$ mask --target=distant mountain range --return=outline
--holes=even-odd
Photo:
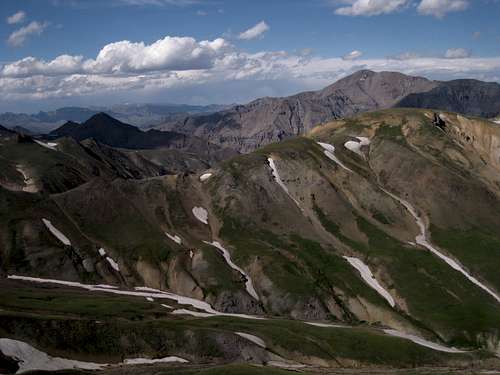
[[[278,98],[274,97],[259,98],[245,105],[222,106],[214,105],[209,106],[134,104],[119,105],[108,108],[90,108],[68,107],[49,112],[43,112],[33,115],[6,113],[0,115],[0,124],[22,133],[30,133],[41,134],[48,133],[68,121],[80,123],[99,113],[103,112],[125,123],[137,126],[143,129],[158,129],[196,136],[212,143],[241,152],[250,152],[262,146],[294,136],[305,134],[315,126],[331,120],[349,117],[360,113],[396,107],[427,108],[443,110],[481,117],[492,118],[500,114],[500,84],[467,79],[448,81],[433,81],[426,78],[410,76],[395,72],[375,72],[367,70],[361,70],[319,91],[304,92],[291,96]],[[164,135],[150,133],[160,137]]]
[[[124,122],[137,126],[142,127],[146,126],[150,127],[165,121],[171,121],[181,116],[210,113],[227,108],[227,106],[219,105],[198,106],[181,104],[121,104],[109,107],[65,107],[57,109],[53,111],[41,111],[35,114],[30,114],[6,112],[0,114],[0,124],[18,131],[29,132],[41,134],[47,133],[68,121],[80,122],[84,122],[97,113],[104,112]]]
[[[55,140],[62,137],[69,137],[79,142],[90,139],[100,144],[126,150],[147,154],[146,158],[158,164],[165,164],[158,159],[163,159],[168,156],[169,163],[178,165],[182,160],[194,158],[198,160],[197,167],[188,169],[206,168],[214,162],[236,155],[236,151],[217,145],[198,137],[171,131],[162,131],[154,129],[143,131],[136,127],[122,122],[102,112],[94,115],[90,119],[80,124],[70,120],[58,128],[50,132],[45,138],[51,140]],[[177,151],[177,155],[171,155]]]
[[[243,152],[249,152],[269,143],[279,141],[289,137],[304,134],[315,126],[330,120],[348,117],[359,113],[394,107],[431,108],[490,118],[500,114],[500,85],[496,83],[488,83],[475,80],[433,81],[420,77],[414,77],[394,72],[377,72],[362,70],[318,91],[300,93],[292,96],[280,98],[261,98],[244,105],[239,105],[215,113],[192,115],[179,119],[171,119],[156,128],[166,130],[173,130],[196,135]]]

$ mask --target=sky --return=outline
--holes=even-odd
[[[500,82],[500,0],[192,0],[0,0],[0,111],[31,112],[69,106],[111,105],[121,103],[158,103],[217,104],[244,103],[261,96],[283,96],[306,90],[320,89],[360,69],[385,70],[443,80],[469,78]]]

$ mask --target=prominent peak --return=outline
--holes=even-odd
[[[364,69],[366,70],[360,70],[354,73],[343,78],[331,85],[327,87],[335,87],[347,85],[351,85],[357,81],[367,81],[371,79],[379,81],[384,81],[390,83],[394,83],[403,81],[407,80],[408,81],[419,80],[423,81],[430,82],[429,80],[423,77],[418,77],[406,75],[400,72],[384,71],[377,72]]]
[[[68,121],[56,129],[50,132],[49,135],[54,136],[67,136],[71,134],[76,128],[80,127],[80,124],[77,123],[72,121]]]
[[[379,74],[381,74],[374,71],[366,69],[361,70],[357,71],[349,76],[354,77],[356,77],[371,76]]]
[[[79,126],[80,124],[74,121],[67,121],[61,126]]]
[[[140,130],[136,127],[122,122],[104,112],[99,112],[91,117],[86,121],[82,125],[87,128],[102,128],[100,127],[109,128],[121,128],[122,130],[135,131],[139,132]]]
[[[86,125],[90,123],[100,123],[117,122],[121,122],[104,112],[99,112],[91,117],[86,121],[85,121],[84,125]]]
[[[0,126],[0,134],[11,134],[15,132],[1,125]]]

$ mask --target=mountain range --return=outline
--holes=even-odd
[[[165,130],[173,130],[203,137],[215,143],[234,148],[242,152],[248,152],[270,143],[280,141],[286,138],[307,133],[315,126],[330,120],[342,118],[364,112],[395,107],[434,108],[470,115],[490,118],[500,114],[500,85],[496,83],[488,83],[472,80],[458,80],[446,82],[433,81],[420,77],[414,77],[394,72],[377,72],[362,70],[336,82],[322,90],[311,92],[306,92],[283,98],[261,98],[244,105],[239,105],[219,112],[185,117],[179,120],[169,121],[156,127]]]
[[[53,111],[41,111],[35,114],[30,114],[6,112],[0,114],[0,123],[10,128],[21,127],[17,130],[27,133],[45,134],[53,130],[68,121],[78,122],[82,122],[99,113],[104,112],[115,118],[127,123],[140,127],[148,127],[189,114],[195,114],[208,113],[220,110],[228,106],[218,105],[199,106],[180,104],[120,104],[109,107],[65,107],[57,109]]]
[[[284,98],[267,98],[207,115],[189,116],[179,123],[145,131],[100,112],[81,122],[67,122],[42,137],[0,128],[0,373],[32,370],[61,371],[65,374],[252,374],[267,375],[344,373],[464,374],[495,373],[500,367],[500,232],[500,125],[478,115],[494,117],[496,86],[475,81],[439,82],[399,74],[361,71],[322,90]],[[396,108],[406,100],[433,108]],[[435,107],[460,105],[460,112]],[[467,98],[457,93],[468,90]]]

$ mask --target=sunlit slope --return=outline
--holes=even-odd
[[[169,291],[209,303],[218,312],[248,314],[259,317],[279,317],[300,324],[307,321],[390,328],[444,345],[469,350],[480,348],[499,353],[500,306],[499,295],[500,208],[498,144],[500,132],[494,123],[447,113],[438,114],[425,110],[388,110],[321,125],[305,137],[294,138],[227,161],[202,174],[186,174],[138,179],[92,177],[75,187],[49,194],[2,190],[4,229],[1,237],[4,248],[2,267],[5,273],[107,283],[128,287],[145,286]],[[284,334],[276,322],[247,322],[257,334],[276,341]],[[47,219],[72,242],[65,246],[46,226],[42,219]],[[60,252],[68,262],[58,263],[57,276],[52,265],[42,262]],[[185,315],[201,312],[187,306]],[[38,257],[29,256],[35,247],[40,250]],[[198,318],[199,324],[210,324],[203,318]]]

